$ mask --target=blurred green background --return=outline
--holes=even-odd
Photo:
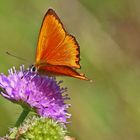
[[[72,105],[69,111],[72,115],[71,119],[72,123],[68,125],[70,133],[68,134],[75,137],[79,140],[140,140],[140,60],[140,1],[138,0],[68,0],[26,0],[22,1],[16,0],[8,1],[10,0],[1,0],[0,3],[0,73],[7,73],[7,69],[14,65],[16,67],[25,63],[7,55],[4,53],[7,51],[27,59],[31,65],[34,61],[35,51],[40,26],[44,15],[48,8],[51,7],[57,12],[68,32],[76,36],[81,48],[81,63],[82,67],[81,71],[86,74],[89,78],[96,81],[92,83],[72,78],[64,77],[58,77],[58,79],[63,79],[64,81],[63,86],[67,86],[69,90],[68,91],[71,98],[70,102]],[[17,105],[13,104],[1,97],[0,98],[0,136],[4,135],[7,131],[9,127],[13,126],[21,112],[21,107]]]

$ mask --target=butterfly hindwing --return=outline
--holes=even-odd
[[[81,74],[77,72],[71,68],[67,66],[52,65],[49,65],[45,66],[41,66],[38,72],[41,74],[46,74],[51,76],[54,75],[62,75],[69,76],[77,78],[84,80],[90,80],[83,74]]]

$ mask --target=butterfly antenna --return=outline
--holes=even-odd
[[[27,63],[30,63],[25,59],[23,58],[12,54],[7,51],[6,50],[6,54],[13,57],[23,61]]]

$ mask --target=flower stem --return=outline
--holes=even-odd
[[[25,108],[24,108],[17,121],[15,125],[15,127],[18,127],[24,120],[27,116],[30,111],[31,110],[29,110]]]

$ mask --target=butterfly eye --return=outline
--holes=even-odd
[[[37,70],[35,66],[33,64],[30,69],[32,73],[33,72],[36,72]]]

